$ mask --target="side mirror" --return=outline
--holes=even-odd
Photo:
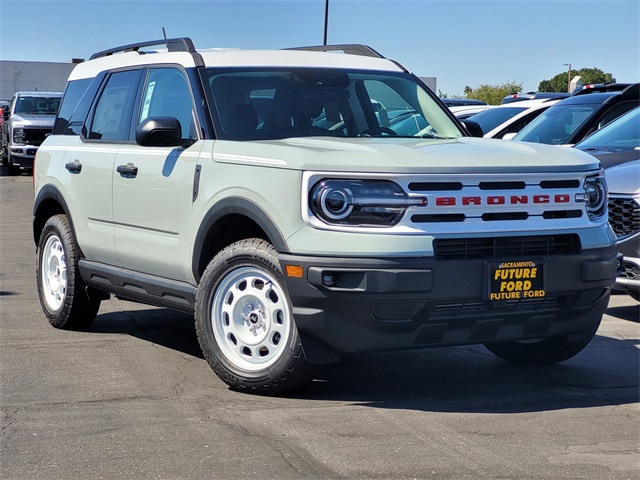
[[[135,133],[136,143],[141,146],[153,146],[157,147],[170,146],[187,146],[194,142],[191,140],[186,140],[182,139],[182,131],[180,123],[175,117],[150,117],[141,122],[138,126]]]
[[[479,137],[479,138],[483,137],[484,133],[480,125],[476,122],[471,120],[465,119],[466,120],[462,120],[462,123],[470,134],[474,137]]]
[[[5,109],[3,109],[3,118],[4,120],[8,120],[10,113],[8,107]]]

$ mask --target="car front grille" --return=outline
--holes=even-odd
[[[434,240],[434,251],[436,260],[501,259],[512,257],[560,255],[581,253],[580,237],[576,234],[557,235],[519,236],[479,238],[441,239]]]
[[[616,197],[610,197],[608,202],[609,212],[609,222],[618,239],[626,237],[640,232],[640,206],[634,198]]]
[[[31,145],[40,145],[45,139],[47,134],[52,132],[52,128],[24,128],[24,143]]]
[[[635,263],[627,262],[623,261],[622,271],[620,277],[626,278],[632,280],[640,281],[640,268]]]

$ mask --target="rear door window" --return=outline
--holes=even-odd
[[[93,140],[114,141],[128,141],[134,102],[141,74],[141,70],[131,70],[111,74],[102,92],[95,108],[92,122],[88,138]]]

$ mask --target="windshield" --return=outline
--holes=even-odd
[[[596,104],[582,105],[564,105],[558,104],[548,109],[537,117],[514,137],[513,140],[520,141],[559,145],[566,144],[572,133],[582,125],[593,113],[595,109],[600,106]]]
[[[527,109],[527,107],[501,107],[488,109],[471,116],[469,119],[479,124],[485,134],[489,132],[513,117]]]
[[[15,109],[15,113],[32,114],[46,114],[55,115],[57,112],[60,104],[61,96],[53,97],[27,96],[20,96],[17,100]]]
[[[628,150],[636,148],[640,148],[640,107],[637,107],[628,113],[620,117],[588,137],[576,145],[576,147],[585,150],[595,149],[616,151],[621,150]]]
[[[439,105],[432,95],[421,87],[411,75],[389,72],[340,69],[302,68],[272,69],[246,69],[240,70],[202,69],[201,73],[208,100],[212,105],[213,120],[218,138],[236,140],[262,140],[313,136],[364,137],[456,138],[464,135],[458,126]]]

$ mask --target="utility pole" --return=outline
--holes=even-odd
[[[328,22],[328,18],[329,0],[325,0],[325,8],[324,29],[324,41],[323,45],[326,46],[327,44],[327,40]]]
[[[571,63],[565,63],[564,66],[568,66],[568,75],[567,92],[570,93],[571,93]]]

